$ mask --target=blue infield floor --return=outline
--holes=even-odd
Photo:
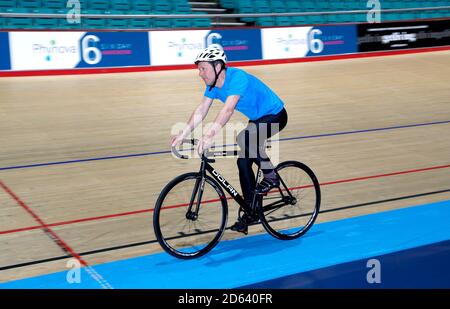
[[[154,254],[92,266],[112,288],[140,289],[145,288],[179,289],[204,288],[319,288],[450,288],[450,200],[411,207],[314,225],[306,235],[294,241],[280,241],[267,234],[249,236],[234,240],[220,242],[217,247],[205,256],[195,260],[179,260],[165,253]],[[0,284],[0,288],[103,288],[100,283],[82,269],[80,283],[68,284],[66,271]]]

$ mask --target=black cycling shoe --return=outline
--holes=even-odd
[[[231,226],[231,230],[234,231],[244,233],[246,236],[248,233],[248,225],[255,223],[259,220],[258,219],[254,219],[244,214],[243,216],[238,218],[234,225]]]
[[[264,177],[262,181],[258,184],[256,189],[255,190],[256,193],[259,194],[266,194],[273,188],[278,187],[280,186],[280,182],[278,178],[274,179],[270,178],[266,178]]]
[[[233,231],[244,233],[246,236],[248,233],[248,225],[242,222],[239,217],[238,221],[237,221],[232,225],[230,229]]]

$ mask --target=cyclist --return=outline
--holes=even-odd
[[[245,202],[251,206],[254,192],[258,194],[265,194],[273,188],[279,186],[280,182],[266,153],[264,145],[266,139],[282,130],[287,124],[287,114],[282,101],[269,87],[256,77],[240,69],[226,66],[227,58],[224,51],[217,46],[213,45],[200,52],[195,60],[200,76],[206,84],[206,89],[202,100],[191,116],[185,128],[176,136],[172,136],[171,146],[177,146],[199,125],[206,116],[214,99],[219,99],[225,104],[216,117],[213,124],[206,132],[199,141],[197,151],[201,153],[212,145],[214,137],[229,120],[235,109],[239,111],[249,118],[249,122],[246,128],[237,135],[237,142],[241,150],[237,163],[239,171],[240,182]],[[247,233],[248,224],[255,222],[258,218],[250,218],[245,215],[241,217],[238,214],[238,221],[230,228],[235,231]],[[252,167],[253,162],[261,167],[264,176],[257,189],[254,173]]]

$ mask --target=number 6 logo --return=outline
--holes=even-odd
[[[315,38],[315,34],[320,35],[322,34],[322,31],[318,29],[314,29],[310,31],[308,37],[309,48],[311,52],[316,54],[322,52],[324,48],[324,44],[319,38]]]
[[[97,36],[91,35],[87,35],[89,36],[85,36],[82,40],[82,55],[83,61],[84,61],[88,64],[93,65],[98,63],[101,61],[102,57],[101,51],[97,48],[93,46],[89,47],[89,43],[93,42],[95,43],[100,41],[100,40]],[[93,53],[94,57],[92,59],[90,53]]]

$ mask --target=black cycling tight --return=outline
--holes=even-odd
[[[255,163],[261,168],[264,174],[272,172],[274,168],[265,151],[265,141],[270,137],[281,131],[286,126],[288,118],[286,110],[283,108],[280,112],[274,115],[267,115],[256,120],[250,121],[245,129],[238,134],[237,138],[237,142],[241,150],[241,152],[237,161],[239,172],[240,182],[244,198],[248,204],[252,201],[254,191],[256,186],[255,175],[252,168],[252,164]]]

